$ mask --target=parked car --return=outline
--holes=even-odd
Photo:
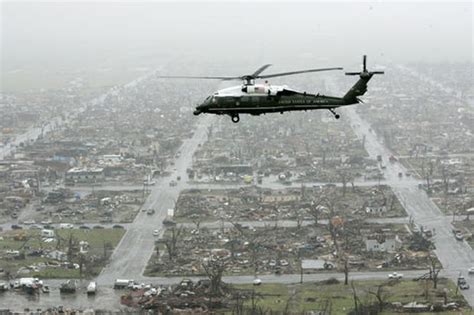
[[[11,228],[14,230],[22,229],[22,226],[16,224],[12,224],[14,225],[11,225]]]
[[[159,236],[159,230],[157,229],[156,228],[153,232],[153,236]]]
[[[473,273],[474,275],[474,267],[470,267],[468,270],[468,274],[472,275]]]
[[[147,215],[153,215],[155,212],[155,210],[153,209],[148,209],[147,211]]]
[[[461,283],[460,285],[459,283],[459,288],[462,290],[468,290],[470,288],[469,284],[465,283]]]
[[[0,282],[0,292],[8,291],[9,289],[9,284],[5,282]]]
[[[398,272],[394,272],[388,275],[389,280],[390,279],[401,279],[403,278],[403,274],[397,273]]]
[[[176,222],[175,222],[172,220],[168,218],[165,218],[163,221],[163,225],[168,226],[176,226]]]
[[[253,285],[257,286],[262,284],[262,280],[258,278],[257,278],[253,280]]]
[[[123,229],[125,228],[121,225],[116,224],[111,227],[114,229]]]

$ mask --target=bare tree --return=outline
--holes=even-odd
[[[241,242],[237,239],[233,238],[229,240],[230,241],[226,243],[226,248],[228,248],[231,254],[231,258],[234,262],[236,256],[237,248],[240,243]]]
[[[333,242],[335,250],[336,250],[337,254],[339,254],[339,245],[337,241],[338,229],[338,227],[334,224],[333,219],[335,217],[331,216],[329,219],[327,226]]]
[[[349,269],[348,257],[346,255],[343,260],[344,266],[343,270],[345,278],[344,281],[344,285],[348,285]]]
[[[388,296],[388,292],[387,292],[384,290],[385,284],[378,284],[377,287],[376,291],[369,290],[368,293],[372,295],[377,299],[378,307],[379,312],[382,312],[385,306],[386,300]]]
[[[79,267],[79,273],[81,280],[83,276],[83,274],[84,269],[86,262],[86,258],[84,254],[83,253],[79,253],[78,257]]]
[[[303,219],[302,215],[298,212],[297,211],[296,216],[297,230],[299,231],[301,229],[303,221]]]
[[[330,297],[320,300],[318,308],[320,312],[320,313],[325,315],[328,314],[328,315],[332,314],[332,299]]]
[[[421,166],[421,174],[426,181],[427,186],[427,190],[428,192],[431,191],[431,181],[434,170],[434,165],[432,161],[431,160],[429,161],[427,166],[425,166],[425,162],[423,159]]]
[[[433,288],[436,289],[437,289],[438,279],[438,275],[440,271],[440,268],[437,267],[437,261],[436,257],[430,254],[428,257],[430,265],[430,271],[429,269],[430,278],[433,282]]]
[[[245,237],[245,230],[241,223],[235,222],[231,222],[231,223],[235,229],[239,233],[241,237]]]
[[[196,227],[197,232],[199,233],[200,231],[200,225],[202,220],[199,215],[195,214],[194,213],[191,217],[192,220]]]
[[[74,237],[72,233],[69,234],[69,235],[67,247],[67,257],[69,261],[71,261],[78,251],[77,243],[78,243],[76,238]]]
[[[316,225],[318,225],[321,213],[321,204],[322,200],[320,199],[316,200],[312,200],[311,203],[309,211],[309,213],[313,218],[315,226]]]
[[[297,290],[293,290],[290,295],[289,295],[285,305],[285,310],[284,308],[283,314],[287,315],[292,314],[291,309],[291,304],[295,302],[294,301],[298,293]]]
[[[250,303],[250,307],[248,310],[248,314],[257,315],[271,314],[271,310],[267,309],[266,309],[258,303],[262,298],[263,297],[254,290],[252,290],[250,298],[251,299]]]
[[[443,164],[441,166],[441,174],[443,186],[444,193],[447,194],[449,189],[449,179],[450,181],[449,171],[447,167]]]
[[[340,168],[337,172],[337,173],[342,184],[342,196],[344,197],[346,193],[346,191],[347,183],[348,183],[350,179],[349,170],[348,170],[345,168]]]
[[[330,212],[334,212],[335,195],[334,191],[330,190],[325,190],[324,189],[318,197],[319,198],[314,198],[311,200],[309,214],[313,217],[314,221],[314,225],[318,225],[322,210],[324,207],[328,208]]]
[[[177,244],[183,231],[182,227],[177,228],[173,227],[171,230],[171,236],[169,236],[163,239],[163,242],[167,250],[169,258],[172,262],[177,257],[178,253],[178,248]]]
[[[221,296],[224,294],[222,286],[223,282],[222,281],[222,276],[226,268],[227,264],[225,260],[217,259],[210,259],[202,265],[205,272],[210,281],[210,285],[209,292],[211,296]]]

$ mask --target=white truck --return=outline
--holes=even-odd
[[[42,281],[37,278],[29,277],[25,277],[27,278],[21,278],[14,282],[14,286],[15,288],[30,287],[37,286],[41,286],[43,285],[43,281]]]
[[[388,275],[389,280],[390,279],[401,279],[403,278],[403,274],[401,274],[397,272],[394,272]]]
[[[92,295],[96,294],[97,286],[97,285],[95,281],[92,281],[88,284],[87,289],[87,295]]]

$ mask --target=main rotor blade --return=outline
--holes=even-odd
[[[313,69],[297,71],[287,72],[273,74],[258,76],[254,77],[257,78],[262,78],[262,79],[266,78],[270,78],[275,77],[292,75],[304,73],[315,72],[326,71],[337,70],[341,70],[344,68],[340,67],[336,67],[332,68],[327,68]]]
[[[215,76],[154,76],[157,78],[164,78],[179,79],[183,78],[188,79],[207,79],[226,80],[241,80],[241,77],[233,77]]]
[[[258,69],[250,76],[255,77],[256,77],[266,69],[271,66],[271,64],[267,64],[265,65],[264,65]]]

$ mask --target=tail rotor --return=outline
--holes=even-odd
[[[350,76],[354,75],[358,75],[362,78],[368,78],[375,74],[384,74],[384,71],[368,71],[366,65],[367,60],[367,56],[365,55],[363,55],[363,68],[362,72],[346,72],[345,75],[350,75]]]

